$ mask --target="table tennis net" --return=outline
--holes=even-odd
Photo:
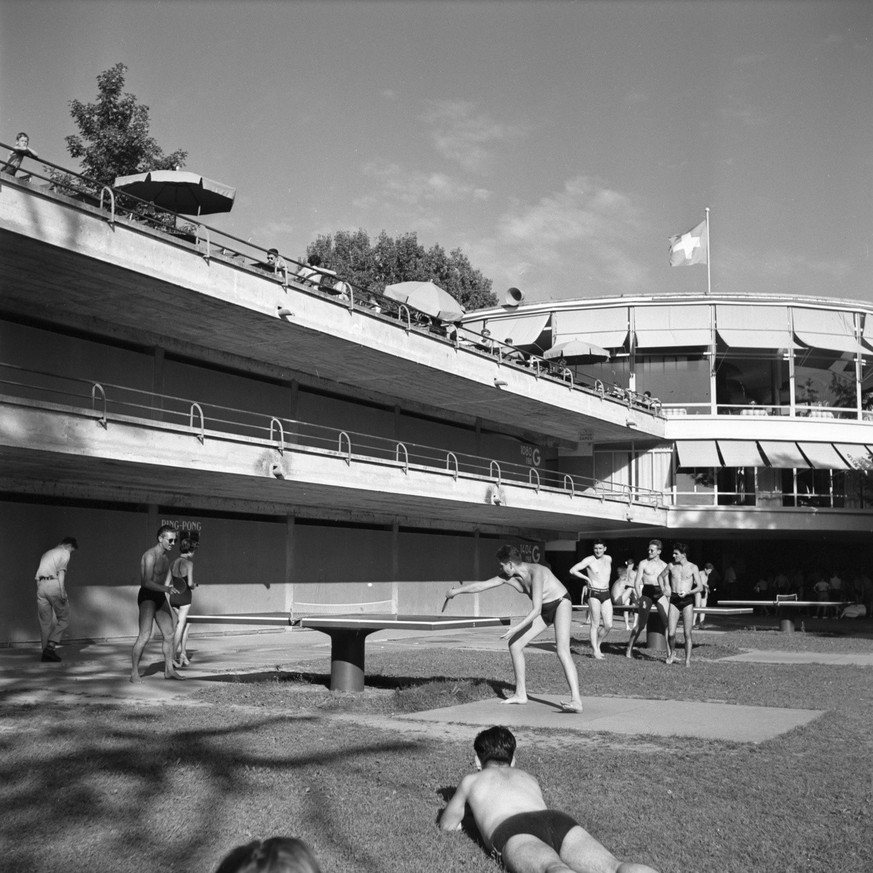
[[[397,612],[396,605],[393,599],[348,603],[310,603],[295,601],[291,606],[291,618],[294,619],[309,616],[359,614],[393,614]]]

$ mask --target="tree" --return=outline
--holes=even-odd
[[[154,138],[149,135],[149,107],[137,102],[135,95],[123,92],[127,67],[121,62],[97,76],[98,94],[96,102],[87,104],[75,99],[69,101],[71,114],[80,132],[64,138],[71,157],[81,159],[82,175],[100,185],[111,185],[116,176],[128,175],[155,169],[171,169],[184,166],[188,152],[180,149],[166,155]]]
[[[307,248],[307,257],[318,253],[324,266],[335,271],[358,287],[382,294],[386,285],[407,281],[432,281],[452,295],[468,310],[472,310],[497,305],[497,298],[491,291],[492,282],[472,266],[469,260],[459,247],[448,254],[438,244],[426,250],[418,241],[414,232],[392,238],[383,229],[374,245],[365,230],[339,231],[332,235],[320,235]]]

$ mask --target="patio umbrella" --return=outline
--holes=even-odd
[[[440,312],[463,313],[464,309],[456,299],[443,289],[429,281],[408,281],[386,286],[384,295],[400,303],[404,303],[430,316],[438,317]]]
[[[195,173],[178,170],[155,170],[146,173],[117,177],[114,182],[115,188],[170,211],[186,215],[204,215],[231,211],[236,193],[235,188],[213,181]]]
[[[561,359],[568,364],[579,364],[594,363],[609,360],[610,356],[609,352],[601,347],[587,341],[578,339],[573,339],[555,345],[544,353],[543,357],[547,359]]]

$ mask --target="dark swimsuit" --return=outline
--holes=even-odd
[[[670,604],[678,608],[680,612],[689,606],[693,606],[694,602],[694,594],[681,595],[677,593],[672,593],[670,599]]]
[[[589,599],[595,599],[602,603],[609,601],[611,601],[610,589],[598,589],[589,587]]]
[[[644,584],[641,592],[643,597],[647,597],[655,601],[659,600],[664,595],[659,585]]]
[[[178,607],[192,604],[192,590],[189,586],[187,576],[183,577],[172,575],[172,581],[174,588],[181,591],[181,594],[170,594],[170,602],[173,607]]]
[[[551,626],[554,622],[559,605],[564,600],[572,602],[568,593],[561,598],[541,604],[541,616],[547,626]]]
[[[542,810],[512,815],[499,824],[492,834],[491,840],[493,851],[499,859],[508,840],[516,835],[529,835],[539,839],[560,854],[560,850],[566,836],[572,828],[577,827],[578,823],[568,815],[556,810]]]
[[[166,596],[165,592],[149,589],[144,587],[140,587],[137,599],[138,606],[145,602],[150,601],[154,603],[156,612],[162,609],[169,612]]]

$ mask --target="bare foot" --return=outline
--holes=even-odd
[[[570,713],[582,713],[582,705],[581,701],[560,701],[560,706],[562,711]]]
[[[633,657],[632,652],[631,650],[627,650],[625,656],[627,657],[625,658],[632,659]]]
[[[666,663],[667,665],[671,665],[673,664],[675,659],[673,655],[672,654],[667,657],[665,664]]]
[[[526,696],[522,696],[515,694],[510,697],[503,699],[501,702],[504,704],[525,704],[529,701]]]
[[[684,663],[685,668],[686,667],[690,667],[691,663],[690,660],[686,660]]]
[[[187,678],[173,669],[169,670],[165,670],[164,677],[166,679],[184,680]]]
[[[134,684],[142,684],[142,677],[137,673],[139,672],[135,672],[131,674],[129,681]]]
[[[604,655],[600,652],[599,651],[595,651],[594,653],[593,651],[593,656],[595,659],[602,660],[604,659]]]

